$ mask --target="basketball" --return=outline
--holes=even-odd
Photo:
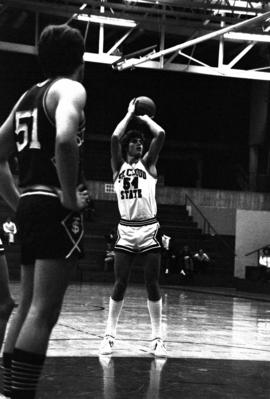
[[[141,115],[145,115],[145,114],[151,117],[155,116],[156,110],[156,106],[154,102],[151,98],[145,96],[141,96],[136,98],[135,113],[137,116]]]

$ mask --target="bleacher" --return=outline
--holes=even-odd
[[[167,205],[158,205],[158,219],[160,222],[163,233],[175,238],[179,250],[186,244],[194,252],[201,248],[205,250],[213,261],[210,272],[205,276],[195,277],[194,281],[190,281],[180,280],[178,275],[174,276],[161,275],[161,283],[168,284],[185,284],[208,285],[229,285],[232,279],[233,273],[233,258],[232,256],[227,259],[222,245],[216,238],[209,235],[204,235],[192,218],[187,213],[185,206]],[[114,278],[112,271],[104,272],[104,258],[106,247],[105,235],[109,233],[112,229],[115,229],[119,220],[119,216],[116,201],[95,200],[95,212],[92,221],[85,221],[85,236],[84,241],[85,257],[79,261],[77,266],[72,275],[72,279],[76,281],[107,281],[112,282]],[[18,240],[15,245],[6,247],[6,252],[10,273],[11,280],[18,280],[20,275],[20,268],[19,245]],[[141,271],[141,266],[138,261],[134,266],[132,272],[131,281],[141,283],[143,282],[143,274]],[[7,216],[15,216],[8,206],[1,199],[0,204],[0,212],[1,224],[5,221]]]
[[[159,205],[158,210],[158,218],[160,222],[162,230],[165,234],[174,238],[176,242],[176,246],[181,250],[186,244],[194,254],[201,248],[209,255],[211,262],[208,268],[208,273],[204,276],[198,276],[194,275],[193,281],[182,279],[180,284],[206,285],[210,286],[217,285],[230,285],[233,279],[234,257],[233,251],[234,245],[234,237],[218,237],[203,233],[188,213],[185,206]],[[177,276],[167,276],[161,280],[170,284],[174,282]],[[177,278],[178,283],[181,281]]]
[[[175,238],[178,248],[181,249],[185,245],[189,245],[190,249],[194,252],[201,248],[207,252],[212,260],[210,271],[207,275],[196,280],[196,276],[193,282],[182,280],[181,284],[228,285],[232,281],[233,271],[233,256],[227,256],[228,253],[221,243],[215,237],[208,235],[204,235],[192,218],[188,214],[185,206],[167,205],[158,205],[158,219],[160,222],[163,233],[167,235]],[[117,205],[115,201],[99,200],[95,202],[95,215],[92,221],[85,223],[85,258],[79,262],[78,269],[78,278],[85,281],[114,281],[113,272],[104,272],[104,258],[106,246],[105,237],[112,229],[115,229],[119,220]],[[143,283],[143,273],[141,273],[141,266],[137,261],[132,270],[131,281]],[[180,283],[177,276],[167,276],[161,275],[161,282],[170,284],[175,283]]]

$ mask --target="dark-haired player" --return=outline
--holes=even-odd
[[[35,397],[36,388],[45,358],[50,334],[59,316],[72,265],[81,252],[80,244],[83,233],[81,210],[87,205],[87,192],[78,189],[80,170],[79,147],[83,140],[84,124],[84,108],[86,100],[86,92],[81,83],[84,69],[83,57],[84,51],[84,41],[80,32],[66,25],[50,25],[43,30],[40,37],[38,49],[39,58],[47,79],[35,85],[23,94],[0,129],[0,193],[16,212],[16,220],[21,241],[21,288],[22,293],[18,310],[9,328],[3,356],[4,372],[4,394],[9,397],[31,399]],[[20,197],[14,185],[7,161],[12,152],[17,154],[19,165],[19,175]]]
[[[118,227],[118,236],[115,246],[115,281],[109,305],[109,311],[105,335],[100,348],[100,354],[111,354],[116,334],[116,329],[132,265],[136,257],[139,257],[143,269],[148,298],[147,302],[152,326],[152,346],[151,351],[157,356],[166,356],[166,351],[162,338],[162,301],[159,284],[160,258],[159,224],[156,218],[157,208],[155,196],[155,191],[157,176],[156,163],[164,142],[165,132],[149,115],[135,116],[136,99],[129,104],[128,112],[123,119],[117,126],[113,133],[111,140],[111,161],[115,191],[117,195],[119,212],[121,218]],[[144,138],[142,132],[135,130],[126,132],[129,122],[134,118],[146,125],[153,136],[148,150],[144,155]]]

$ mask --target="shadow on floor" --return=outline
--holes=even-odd
[[[258,361],[224,360],[194,359],[179,359],[171,358],[167,359],[106,357],[101,358],[93,357],[74,357],[48,358],[40,383],[38,399],[72,399],[76,398],[99,399],[195,399],[217,399],[221,398],[240,399],[270,399],[270,362]]]

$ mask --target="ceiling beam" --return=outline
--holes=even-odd
[[[261,22],[270,17],[269,4],[263,1],[219,0],[159,0],[159,4],[154,0],[140,0],[131,2],[124,0],[120,3],[98,0],[35,0],[0,0],[0,12],[8,13],[9,9],[27,10],[37,17],[45,15],[62,17],[64,22],[70,21],[80,14],[117,18],[134,20],[138,26],[129,30],[118,26],[104,27],[104,35],[101,40],[105,48],[97,52],[98,45],[94,47],[93,41],[87,41],[87,34],[89,26],[93,29],[92,21],[86,27],[86,46],[85,61],[112,65],[120,71],[131,67],[150,68],[161,70],[207,74],[211,75],[263,80],[269,80],[268,66],[263,66],[262,70],[248,70],[232,68],[257,44],[270,42],[270,35],[262,31]],[[212,66],[208,58],[209,50],[202,55],[202,60],[198,60],[198,54],[195,50],[197,44],[208,41],[216,52],[216,44],[212,41],[224,40],[223,53],[229,41],[234,56],[228,65],[224,65],[223,60],[216,66]],[[37,43],[40,27],[36,23],[35,30],[35,38],[29,43],[22,44],[8,42],[0,39],[0,50],[18,52],[29,54],[37,54],[37,46],[28,44]],[[150,44],[155,44],[160,51],[139,57],[140,50],[133,52],[137,45],[141,49],[144,38],[150,39]],[[115,50],[128,50],[132,39],[131,57],[113,55]],[[237,47],[233,43],[246,43],[246,47],[236,55]],[[191,55],[182,53],[182,49],[193,47]],[[181,62],[182,56],[189,59],[187,64]],[[181,43],[174,46],[168,47],[168,43]],[[87,4],[83,10],[79,10],[83,3]],[[233,32],[243,28],[245,32]],[[106,34],[109,30],[110,34],[110,41]],[[85,22],[78,22],[85,28]],[[252,12],[256,16],[252,17],[248,12]],[[201,46],[203,50],[198,53],[204,52],[205,46]],[[165,56],[173,54],[171,58]]]
[[[242,21],[232,26],[222,28],[214,32],[211,32],[202,36],[187,41],[158,52],[150,54],[140,58],[136,63],[131,60],[124,61],[120,64],[115,66],[116,69],[121,70],[132,68],[147,61],[154,60],[156,59],[172,53],[195,45],[217,37],[219,37],[234,30],[242,28],[250,24],[256,23],[265,20],[270,17],[270,11],[248,20]]]
[[[0,41],[0,49],[1,51],[14,52],[22,53],[26,54],[35,55],[37,54],[37,50],[35,46],[27,45],[23,44],[15,43]]]

